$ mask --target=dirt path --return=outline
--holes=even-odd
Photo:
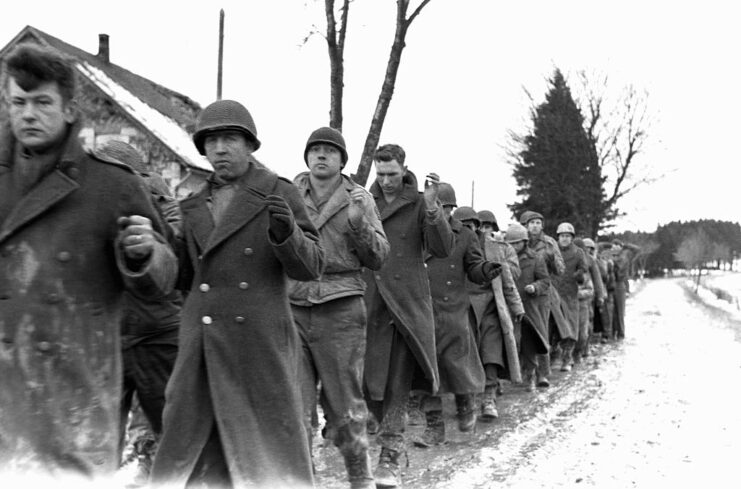
[[[409,466],[402,472],[406,488],[573,487],[664,487],[668,484],[732,487],[736,485],[738,456],[741,451],[741,398],[736,391],[741,384],[741,326],[722,313],[695,303],[674,280],[648,281],[643,289],[628,300],[627,339],[621,344],[593,347],[593,356],[569,374],[556,373],[552,388],[532,394],[509,384],[500,402],[501,418],[494,424],[478,423],[476,434],[458,434],[451,399],[446,399],[448,444],[430,449],[409,448]],[[317,487],[336,488],[348,487],[337,449],[315,445],[317,468]],[[410,427],[410,435],[421,432],[422,427]],[[374,464],[379,450],[373,445]]]

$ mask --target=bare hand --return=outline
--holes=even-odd
[[[533,294],[535,293],[535,289],[534,285],[530,284],[529,284],[527,285],[526,285],[524,290],[529,294]]]
[[[350,203],[348,207],[348,221],[353,228],[357,228],[360,226],[365,211],[364,207],[365,191],[359,188],[355,188],[350,193]]]
[[[120,217],[117,222],[120,228],[119,236],[119,240],[122,244],[124,253],[127,258],[134,260],[142,260],[148,258],[153,251],[155,241],[154,234],[151,222],[148,218],[137,215],[133,215],[126,217]]]
[[[437,201],[439,190],[439,186],[440,180],[439,176],[435,173],[431,173],[426,176],[424,192],[424,196],[425,202],[427,209],[434,209],[437,205]]]

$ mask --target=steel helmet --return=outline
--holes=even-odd
[[[583,241],[584,246],[587,248],[597,249],[594,241],[590,238],[585,238]]]
[[[261,144],[257,137],[257,131],[253,118],[247,109],[241,103],[231,100],[219,100],[209,105],[200,112],[196,121],[196,131],[193,136],[194,143],[200,154],[205,155],[204,145],[204,141],[207,134],[217,131],[226,130],[236,130],[244,133],[248,140],[253,142],[255,150],[259,149]]]
[[[473,208],[467,206],[457,207],[453,214],[453,217],[461,221],[474,220],[478,226],[480,223],[477,214]]]
[[[527,226],[528,222],[534,219],[539,219],[544,222],[544,217],[540,213],[532,211],[524,211],[520,217],[520,223],[525,226]]]
[[[491,211],[487,210],[480,210],[477,214],[479,220],[481,224],[487,223],[491,224],[495,231],[500,231],[495,215]]]
[[[560,224],[559,225],[556,232],[557,235],[565,233],[568,233],[575,237],[575,231],[573,225],[567,222],[564,222]]]
[[[449,183],[439,182],[439,189],[438,198],[443,206],[449,205],[453,206],[457,206],[456,196],[453,187]]]
[[[347,163],[348,157],[345,140],[340,131],[330,127],[322,127],[312,132],[307,141],[304,153],[304,161],[308,164],[308,151],[312,145],[321,143],[328,144],[337,148],[341,154],[343,167]]]
[[[509,225],[506,231],[505,240],[509,243],[515,243],[521,241],[527,241],[529,238],[527,229],[522,225],[517,223],[513,223]]]

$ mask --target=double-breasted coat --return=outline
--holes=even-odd
[[[312,483],[310,453],[303,426],[298,370],[298,338],[287,297],[287,279],[307,280],[317,278],[322,271],[324,260],[317,233],[293,184],[254,161],[236,184],[235,194],[216,226],[206,202],[211,194],[211,183],[181,202],[185,243],[181,260],[181,283],[192,285],[183,308],[179,338],[179,353],[166,392],[163,435],[152,471],[152,481],[181,487],[185,485],[215,425],[218,432],[232,483],[237,487],[302,487]],[[282,196],[288,203],[295,219],[293,231],[285,241],[277,244],[269,235],[269,217],[265,197],[272,194]]]
[[[29,164],[12,147],[16,142],[5,134],[0,149],[0,208],[8,211],[0,213],[0,471],[12,470],[57,472],[69,470],[91,476],[108,475],[118,468],[118,431],[122,373],[120,330],[123,291],[154,299],[171,292],[177,272],[176,258],[162,237],[147,262],[132,271],[117,240],[119,230],[118,217],[133,215],[148,217],[159,231],[157,216],[137,176],[126,165],[85,153],[77,139],[78,126],[71,128],[57,165],[16,201],[9,201],[18,189],[14,181],[14,164]]]
[[[432,214],[427,212],[422,194],[418,192],[416,178],[408,170],[404,177],[404,187],[400,195],[391,203],[386,203],[379,185],[375,182],[370,189],[376,203],[390,247],[388,258],[380,270],[363,274],[368,285],[365,296],[368,315],[368,323],[365,368],[365,380],[371,399],[382,400],[385,392],[393,335],[393,331],[385,321],[386,315],[379,312],[387,307],[394,319],[395,326],[404,338],[435,393],[439,387],[439,377],[436,356],[434,323],[429,281],[424,262],[425,251],[436,257],[445,257],[452,251],[454,243],[453,234],[439,206]]]
[[[469,322],[468,312],[470,301],[466,286],[466,279],[476,283],[484,283],[487,277],[484,271],[485,261],[476,234],[457,220],[452,218],[448,221],[455,238],[455,245],[451,254],[445,258],[435,258],[429,255],[426,262],[429,276],[435,323],[435,333],[438,365],[440,377],[440,391],[458,394],[469,394],[483,392],[485,377],[474,334]]]

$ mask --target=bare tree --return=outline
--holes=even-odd
[[[643,150],[653,121],[649,108],[647,91],[641,91],[629,84],[615,100],[609,97],[609,83],[608,76],[603,74],[589,74],[582,70],[579,74],[582,91],[580,103],[585,119],[585,128],[597,151],[599,164],[606,179],[605,221],[610,221],[621,215],[618,206],[621,199],[639,186],[649,184],[660,179],[665,175],[658,174],[649,166],[640,164],[639,157]]]
[[[327,24],[326,29],[326,35],[330,64],[330,127],[342,131],[343,119],[344,64],[344,52],[346,35],[347,31],[350,0],[343,0],[339,10],[340,18],[340,23],[338,27],[334,0],[325,0],[325,12]]]
[[[707,262],[713,260],[714,244],[702,229],[684,238],[674,255],[675,259],[684,264],[686,269],[691,272],[693,269],[697,269],[697,275],[695,287],[695,293],[698,290],[703,269],[706,267]]]
[[[392,97],[407,33],[411,24],[430,0],[422,0],[409,16],[407,14],[410,7],[410,0],[397,0],[396,29],[381,90],[372,119],[357,172],[351,176],[357,183],[364,186],[367,181],[372,162],[372,158],[378,144],[385,119]]]

